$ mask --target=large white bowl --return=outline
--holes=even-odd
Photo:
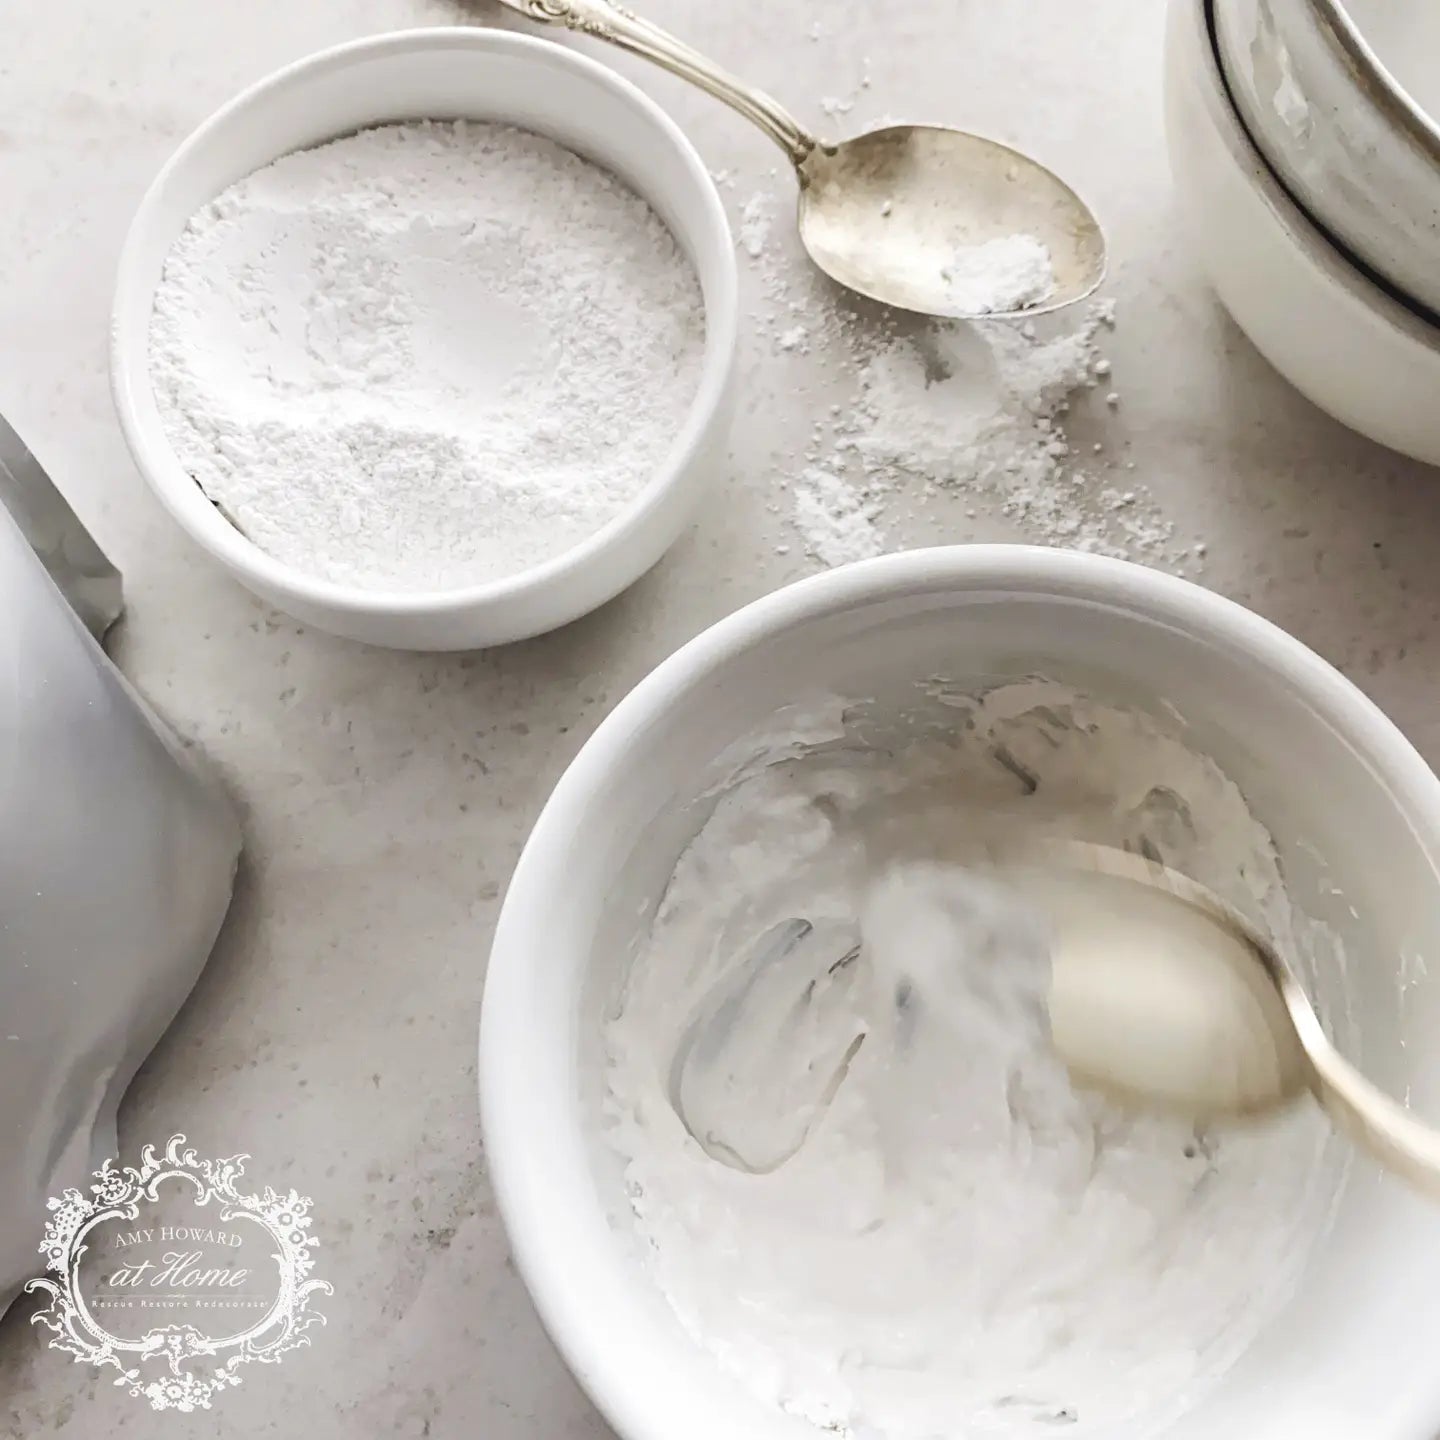
[[[1043,673],[1124,705],[1178,708],[1194,738],[1239,784],[1276,839],[1294,900],[1344,939],[1349,976],[1329,975],[1329,1000],[1342,982],[1362,1061],[1378,1082],[1440,1116],[1440,964],[1425,978],[1415,956],[1440,957],[1440,784],[1403,737],[1361,693],[1301,644],[1247,611],[1196,586],[1123,562],[1027,547],[968,546],[890,555],[806,580],[747,606],[692,641],[643,681],[601,726],[559,782],[518,862],[493,944],[480,1029],[480,1099],[489,1168],[516,1258],[545,1323],[582,1384],[625,1440],[815,1440],[816,1431],[751,1399],[688,1339],[649,1279],[633,1233],[621,1175],[601,1136],[601,1020],[682,848],[705,818],[701,791],[713,760],[784,707],[819,693],[877,700],[899,714],[921,705],[920,683],[936,675],[984,683]],[[1440,1421],[1440,1216],[1359,1161],[1345,1186],[1336,1220],[1292,1303],[1206,1401],[1166,1433],[1169,1440],[1433,1440]]]
[[[1440,464],[1440,329],[1430,326],[1361,273],[1316,227],[1282,188],[1251,141],[1228,96],[1207,25],[1207,0],[1171,0],[1167,30],[1165,73],[1166,132],[1176,193],[1188,239],[1230,314],[1269,361],[1312,401],[1341,421],[1382,444],[1432,464]]]
[[[1261,150],[1297,200],[1319,222],[1404,295],[1440,315],[1440,124],[1402,84],[1388,61],[1433,71],[1440,69],[1440,30],[1432,0],[1213,0],[1218,52],[1238,110]]]
[[[287,613],[334,633],[375,644],[423,650],[456,650],[504,643],[563,625],[612,598],[652,566],[681,532],[706,488],[719,474],[732,404],[738,290],[733,245],[722,203],[702,160],[671,119],[639,89],[609,69],[550,41],[474,28],[435,28],[396,33],[323,51],[278,72],[231,101],[190,136],[161,171],[140,204],[121,255],[113,319],[112,378],[120,421],[139,468],[160,500],[188,534],[240,582]],[[648,487],[600,532],[546,563],[508,579],[431,594],[387,593],[341,585],[309,575],[266,554],[225,519],[178,462],[163,433],[146,365],[153,297],[169,250],[193,214],[228,186],[283,154],[374,124],[417,118],[502,120],[546,135],[610,169],[649,201],[674,234],[699,275],[705,309],[706,341],[699,387],[684,425]]]

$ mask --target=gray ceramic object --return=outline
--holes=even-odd
[[[123,610],[122,577],[90,535],[36,459],[4,417],[0,415],[0,499],[63,595],[96,639],[100,641]]]
[[[182,1004],[204,965],[229,904],[241,840],[236,819],[224,795],[129,687],[94,639],[119,612],[119,578],[16,439],[0,448],[0,1140],[0,1312],[44,1265],[37,1248],[48,1215],[46,1201],[117,1153],[116,1111],[128,1083]],[[25,537],[28,532],[44,538],[44,561]],[[16,472],[21,470],[28,497],[17,494]]]

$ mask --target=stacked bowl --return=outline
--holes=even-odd
[[[1172,0],[1167,37],[1166,129],[1181,213],[1202,264],[1234,319],[1272,364],[1315,403],[1358,431],[1405,454],[1440,465],[1440,94],[1440,7],[1379,0],[1177,0]]]

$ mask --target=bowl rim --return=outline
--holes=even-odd
[[[1341,0],[1306,0],[1318,24],[1367,96],[1433,160],[1440,164],[1440,126],[1396,78],[1364,36],[1363,32]]]
[[[1308,233],[1330,253],[1338,279],[1341,271],[1375,291],[1380,301],[1394,308],[1396,320],[1424,335],[1432,347],[1440,345],[1440,314],[1411,294],[1356,251],[1309,209],[1256,138],[1237,100],[1235,83],[1223,58],[1220,34],[1224,28],[1217,0],[1175,0],[1197,6],[1207,61],[1241,144],[1262,172],[1285,203],[1268,193],[1264,197],[1280,222],[1300,240]],[[1375,103],[1388,82],[1400,96],[1404,94],[1383,67],[1347,14],[1331,0],[1303,0],[1315,16],[1317,26],[1326,33],[1343,64]],[[1434,130],[1431,138],[1415,137],[1416,143],[1431,150],[1431,157],[1440,164],[1440,130]],[[1405,95],[1414,123],[1431,130],[1431,123]],[[1381,74],[1368,73],[1367,65]]]
[[[123,435],[145,483],[181,529],[223,566],[277,593],[345,615],[435,617],[470,615],[544,594],[600,564],[636,530],[701,460],[715,416],[723,411],[735,372],[738,329],[738,269],[729,221],[712,175],[687,135],[661,106],[629,79],[600,62],[549,39],[489,28],[437,26],[416,27],[345,42],[308,54],[258,79],[213,111],[175,149],[147,187],[128,226],[117,269],[110,322],[109,360],[112,395]],[[709,231],[715,260],[705,268],[686,255],[701,285],[705,332],[699,380],[683,423],[645,487],[600,529],[541,564],[497,580],[437,591],[402,591],[361,588],[312,575],[266,553],[209,502],[202,511],[185,502],[205,492],[180,463],[159,425],[143,418],[137,396],[149,385],[147,324],[132,322],[137,306],[148,318],[156,292],[139,275],[154,217],[173,175],[277,92],[303,86],[313,78],[374,57],[389,58],[428,50],[462,50],[524,57],[563,79],[583,77],[605,87],[638,114],[671,148],[694,180],[702,203],[696,222]],[[631,186],[653,207],[653,195]]]
[[[658,715],[717,679],[726,666],[756,644],[821,617],[905,597],[984,592],[1116,605],[1207,639],[1237,657],[1249,657],[1299,694],[1363,758],[1426,850],[1440,856],[1440,780],[1394,723],[1360,689],[1301,641],[1248,608],[1192,582],[1123,560],[1046,547],[976,544],[926,548],[861,561],[791,583],[717,621],[656,666],[605,718],[560,777],[523,847],[497,922],[484,984],[478,1035],[477,1075],[482,1135],[495,1200],[519,1272],[548,1333],[591,1399],[625,1440],[669,1440],[671,1419],[653,1381],[616,1358],[627,1342],[607,1315],[606,1299],[626,1292],[570,1241],[568,1226],[556,1225],[555,1178],[573,1159],[563,1125],[537,1123],[531,1100],[542,1036],[565,1038],[564,1025],[556,1027],[556,987],[531,962],[535,942],[566,883],[565,858],[579,818],[602,792],[608,775],[644,742]],[[1432,1420],[1440,1395],[1440,1378],[1430,1393],[1412,1396]]]
[[[1172,9],[1189,13],[1198,35],[1203,73],[1201,82],[1214,98],[1214,109],[1224,116],[1222,140],[1250,180],[1252,189],[1304,261],[1314,266],[1350,302],[1360,305],[1381,322],[1432,353],[1440,353],[1440,317],[1436,317],[1394,285],[1324,228],[1291,192],[1249,130],[1236,102],[1219,50],[1216,0],[1172,0]]]

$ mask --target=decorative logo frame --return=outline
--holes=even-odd
[[[139,1168],[106,1162],[95,1172],[89,1198],[73,1187],[47,1202],[51,1213],[40,1248],[49,1276],[30,1280],[25,1290],[49,1294],[49,1304],[30,1318],[51,1331],[50,1347],[72,1354],[75,1361],[120,1370],[114,1382],[158,1411],[210,1409],[213,1396],[242,1382],[241,1368],[252,1362],[273,1363],[288,1351],[310,1343],[308,1329],[326,1318],[312,1307],[316,1296],[334,1294],[332,1285],[312,1275],[318,1239],[309,1235],[311,1200],[291,1190],[282,1194],[268,1186],[255,1195],[236,1189],[249,1155],[204,1160],[176,1133],[160,1155],[146,1144]],[[137,1221],[142,1206],[158,1202],[158,1187],[169,1180],[193,1187],[196,1207],[214,1206],[217,1221],[254,1225],[271,1240],[279,1276],[278,1295],[256,1324],[230,1334],[209,1337],[190,1324],[164,1324],[135,1339],[118,1336],[97,1320],[78,1283],[79,1267],[96,1227],[111,1221]],[[163,1372],[146,1374],[146,1365],[163,1361]]]

